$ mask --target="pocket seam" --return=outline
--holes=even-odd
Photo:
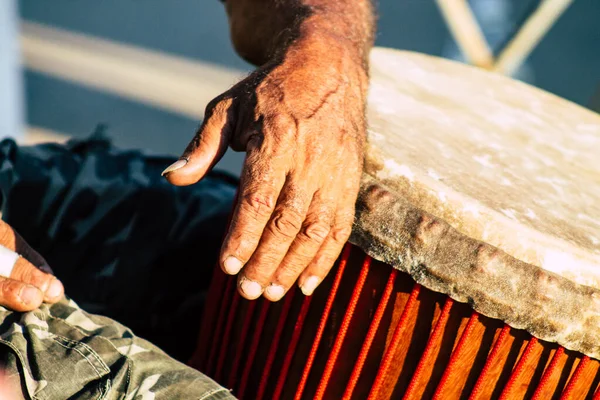
[[[103,378],[105,375],[110,373],[110,369],[108,367],[100,358],[92,348],[86,344],[82,342],[74,341],[63,336],[54,334],[51,334],[52,339],[58,344],[63,347],[67,349],[74,350],[80,354],[83,358],[87,360],[94,370],[99,378]],[[79,346],[85,348],[94,358],[100,365],[104,371],[103,370],[104,374],[101,374],[98,370],[97,366],[92,362],[89,359],[78,347]],[[68,346],[56,339],[60,339],[72,344],[72,346]]]
[[[120,353],[114,343],[108,338],[101,335],[94,336],[89,333],[84,331],[78,327],[74,325],[69,323],[64,319],[55,316],[50,312],[48,312],[48,317],[54,321],[62,324],[78,332],[86,338],[91,338],[93,337],[104,342],[109,345],[118,353],[127,360],[127,369],[126,392],[128,392],[130,384],[131,371],[133,367],[133,361],[130,357]],[[100,360],[105,367],[108,368],[108,366],[100,358]]]

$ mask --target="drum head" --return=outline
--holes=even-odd
[[[460,301],[470,302],[481,313],[503,320],[515,327],[526,329],[536,336],[591,355],[600,354],[600,222],[600,116],[574,104],[520,82],[461,64],[424,55],[378,48],[372,52],[368,120],[368,148],[356,224],[352,240],[373,256],[411,274],[416,280],[429,288],[443,292]]]

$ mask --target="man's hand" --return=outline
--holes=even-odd
[[[367,84],[365,50],[347,35],[340,36],[340,25],[346,15],[339,14],[340,21],[331,21],[324,15],[312,14],[308,8],[297,11],[306,17],[301,21],[292,37],[282,39],[283,32],[276,33],[277,40],[261,31],[253,42],[246,37],[234,39],[240,53],[257,62],[267,61],[262,67],[209,104],[202,127],[181,158],[165,171],[168,180],[175,185],[187,185],[197,182],[221,157],[229,144],[234,150],[247,152],[238,199],[229,231],[221,251],[220,262],[224,271],[230,274],[241,272],[238,280],[241,294],[248,299],[254,299],[263,294],[270,300],[279,300],[297,280],[304,294],[310,295],[327,274],[350,235],[362,168],[365,137],[364,113]],[[266,0],[239,0],[228,1],[232,31],[236,31],[234,19],[250,3],[270,3]],[[364,7],[365,0],[335,2],[353,10],[354,1]],[[304,0],[305,4],[323,2],[324,9],[328,0]],[[268,14],[266,6],[255,4],[262,14]],[[281,10],[282,19],[292,10]],[[286,1],[274,1],[275,9]],[[270,46],[275,55],[267,58]],[[327,29],[316,29],[322,23]],[[259,48],[256,41],[265,43]],[[282,24],[274,20],[272,25]],[[253,46],[260,50],[252,52]]]
[[[62,283],[52,275],[52,271],[43,258],[36,252],[4,221],[0,221],[0,245],[4,254],[8,252],[15,252],[20,256],[13,265],[0,265],[0,271],[12,270],[9,277],[0,276],[0,305],[12,310],[20,312],[30,311],[39,307],[43,302],[54,303],[60,300],[64,294],[64,289]],[[0,258],[6,261],[6,256]]]

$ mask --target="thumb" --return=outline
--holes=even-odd
[[[231,98],[226,98],[208,106],[205,115],[205,120],[194,138],[187,147],[183,154],[178,160],[163,171],[162,175],[172,184],[179,186],[184,186],[194,184],[204,177],[222,157],[226,151],[233,131],[233,107]]]

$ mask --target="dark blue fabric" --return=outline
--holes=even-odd
[[[198,332],[204,295],[208,287],[235,192],[236,179],[223,173],[211,173],[198,184],[187,187],[173,187],[161,175],[161,171],[173,162],[175,158],[146,155],[138,151],[119,151],[100,135],[85,141],[72,141],[65,145],[47,144],[21,148],[12,139],[0,142],[0,184],[3,218],[23,236],[31,246],[43,255],[65,285],[66,293],[88,312],[108,316],[130,327],[136,334],[153,342],[178,359],[185,359],[194,348]]]

